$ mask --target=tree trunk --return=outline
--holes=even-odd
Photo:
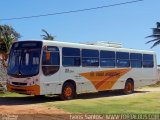
[[[8,59],[8,54],[4,53],[0,54],[2,55],[2,64],[4,68],[8,68],[6,67],[8,66],[6,62]]]

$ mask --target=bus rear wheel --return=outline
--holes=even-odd
[[[73,99],[76,95],[76,93],[75,86],[71,83],[68,82],[64,84],[62,90],[61,96],[60,96],[62,100],[69,100]]]
[[[127,95],[128,94],[132,94],[134,90],[134,84],[132,80],[127,80],[125,84],[125,88],[123,89],[123,93]]]

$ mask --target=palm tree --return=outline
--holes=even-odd
[[[147,38],[150,37],[155,38],[153,40],[149,40],[149,41],[145,43],[147,44],[153,42],[154,42],[154,43],[151,48],[152,48],[160,44],[160,22],[155,23],[157,24],[157,27],[156,28],[152,28],[153,30],[153,34],[149,36],[147,36]]]
[[[53,36],[46,31],[47,30],[42,29],[42,32],[46,34],[40,36],[45,40],[54,40],[55,38],[55,36]]]
[[[12,26],[6,25],[0,25],[0,54],[2,57],[2,63],[4,67],[8,67],[7,66],[5,63],[6,60],[7,62],[8,57],[11,47],[12,43],[20,38],[20,34],[15,31],[14,28],[10,27]]]

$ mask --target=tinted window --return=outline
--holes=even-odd
[[[154,67],[153,61],[143,61],[143,67],[146,68],[150,68]]]
[[[100,58],[115,58],[115,52],[111,51],[101,51],[100,54]]]
[[[82,65],[83,67],[88,66],[99,66],[99,59],[97,58],[82,58]]]
[[[59,60],[60,62],[59,57],[59,52],[52,52],[46,53],[48,52],[43,52],[42,65],[59,65]],[[50,54],[50,57],[47,61],[46,59],[46,54]]]
[[[80,56],[80,49],[76,48],[63,48],[62,51],[63,56]]]
[[[62,62],[63,66],[80,66],[80,57],[63,57],[63,61]]]
[[[143,54],[143,67],[146,68],[150,68],[154,67],[153,56],[154,55],[148,54]]]
[[[117,67],[130,67],[129,53],[125,52],[116,52],[116,54],[117,64],[116,62]]]
[[[80,66],[80,49],[76,48],[63,48],[62,51],[62,56],[63,54],[62,61],[63,66]]]
[[[103,67],[115,67],[115,59],[101,59],[100,62],[100,66]]]
[[[83,49],[82,52],[82,57],[99,57],[99,51],[97,50],[93,50]]]
[[[117,67],[130,67],[130,61],[128,60],[117,60]]]
[[[131,60],[130,63],[132,68],[141,68],[142,66],[142,61],[138,60]]]
[[[103,67],[115,67],[115,52],[111,51],[101,51],[100,54],[100,66]]]
[[[142,66],[142,54],[136,53],[130,53],[130,61],[131,59],[130,63],[132,68],[141,68]]]
[[[46,47],[43,52],[42,61],[42,70],[45,76],[46,75],[51,75],[55,73],[59,70],[60,59],[59,54],[59,49],[57,47],[49,46],[49,48],[48,46],[46,50]]]
[[[147,54],[143,54],[143,60],[145,61],[149,61],[147,60],[152,61],[153,61],[153,55]]]
[[[134,53],[130,53],[130,59],[133,60],[141,60],[142,62],[142,54]]]
[[[82,66],[84,67],[89,66],[93,67],[92,66],[96,67],[94,66],[99,66],[99,51],[97,50],[91,50],[83,49],[82,52]]]
[[[125,52],[117,52],[116,54],[116,58],[119,59],[129,59],[129,53]]]

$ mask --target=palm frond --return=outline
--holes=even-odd
[[[42,32],[46,33],[43,35],[40,36],[45,40],[54,40],[54,36],[53,36],[46,31],[47,30],[42,29]]]
[[[151,42],[157,41],[160,40],[160,38],[156,38],[156,39],[151,40],[145,43],[147,44]]]
[[[154,42],[154,43],[151,48],[152,48],[160,44],[160,22],[158,22],[156,23],[157,27],[153,28],[152,29],[152,35],[146,37],[146,38],[150,38],[151,37],[155,39],[150,40],[147,42],[145,43],[147,44],[153,42]]]
[[[46,35],[39,35],[42,37],[46,37]]]
[[[160,34],[154,34],[149,36],[145,37],[147,38],[154,37],[156,38],[160,38]]]
[[[160,40],[156,42],[155,42],[151,48],[152,48],[160,44]]]
[[[160,29],[160,28],[150,28],[153,30],[159,31]]]
[[[42,29],[42,33],[43,32],[47,35],[45,36],[49,36],[49,33],[44,29]]]

